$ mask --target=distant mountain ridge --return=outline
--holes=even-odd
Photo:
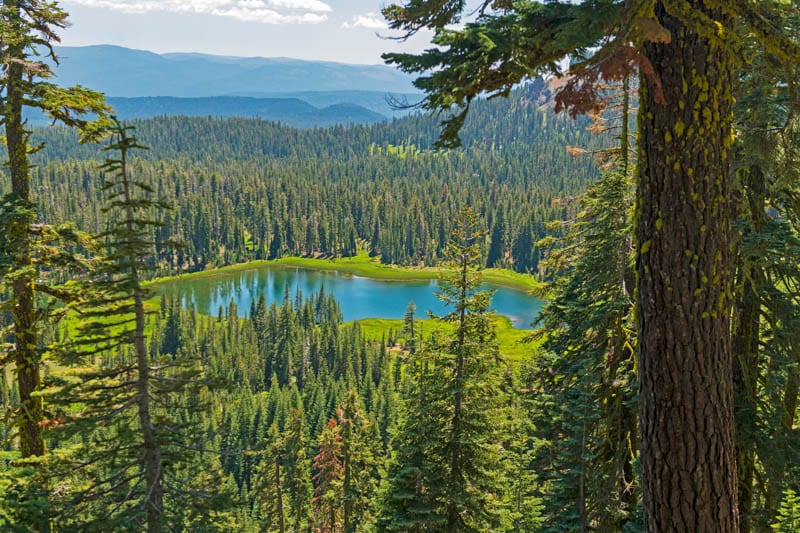
[[[406,107],[417,103],[422,99],[421,93],[392,93],[373,91],[350,90],[346,91],[317,91],[261,93],[244,91],[233,93],[227,96],[239,96],[259,98],[297,98],[316,107],[321,108],[339,104],[354,104],[385,116],[392,117],[399,117],[407,115],[414,110]],[[396,105],[404,106],[399,109]]]
[[[373,124],[387,119],[387,117],[358,105],[346,103],[339,103],[319,108],[297,98],[262,98],[219,96],[215,97],[181,98],[177,97],[110,97],[106,100],[114,109],[119,119],[126,120],[178,115],[190,117],[205,116],[226,118],[230,117],[259,118],[301,128],[339,124]]]
[[[158,54],[151,52],[107,45],[80,47],[59,47],[55,50],[61,59],[56,71],[60,83],[66,85],[80,84],[119,97],[160,96],[190,97],[219,96],[231,94],[318,91],[369,91],[401,93],[414,91],[411,77],[390,67],[382,65],[358,65],[284,58],[234,57],[187,53]]]
[[[59,63],[55,68],[59,85],[82,85],[105,93],[121,118],[145,118],[164,115],[243,117],[258,117],[300,127],[358,123],[368,124],[409,113],[392,107],[392,102],[417,102],[420,98],[412,85],[412,77],[384,65],[361,65],[279,58],[218,56],[193,53],[175,53],[161,54],[109,45],[58,47]]]

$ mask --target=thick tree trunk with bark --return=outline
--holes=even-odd
[[[736,322],[733,333],[733,371],[735,400],[737,479],[741,533],[748,533],[752,530],[751,515],[753,500],[753,483],[755,471],[756,393],[758,369],[759,309],[759,300],[752,287],[748,286],[737,303]],[[757,268],[748,268],[750,275],[758,275]]]
[[[661,533],[676,531],[731,533],[738,531],[730,337],[731,284],[730,249],[730,174],[729,151],[732,141],[732,59],[727,51],[666,13],[660,1],[655,14],[671,35],[670,43],[648,43],[643,50],[662,83],[665,103],[658,101],[656,88],[645,75],[642,80],[640,106],[640,168],[637,196],[638,279],[640,374],[639,396],[643,501],[646,531]],[[725,32],[733,24],[700,1],[686,1],[686,12],[700,11],[721,25],[703,28],[705,32]]]

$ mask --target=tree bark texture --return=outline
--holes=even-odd
[[[729,150],[732,143],[732,57],[709,32],[731,31],[732,23],[700,0],[668,4],[685,11],[682,17],[672,16],[659,1],[655,15],[671,35],[670,42],[649,42],[642,48],[663,88],[663,103],[652,79],[642,76],[640,103],[640,162],[637,196],[639,367],[639,399],[642,484],[645,528],[650,532],[737,532],[739,525],[736,485],[730,334],[731,286],[730,175]],[[718,24],[707,24],[696,15],[702,14]]]

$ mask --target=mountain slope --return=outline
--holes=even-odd
[[[422,99],[421,93],[404,93],[375,91],[348,90],[344,91],[313,91],[291,92],[277,92],[265,93],[254,91],[240,91],[230,94],[230,96],[240,96],[260,98],[297,98],[314,106],[320,108],[341,104],[354,104],[385,116],[392,117],[403,117],[414,111],[407,108],[398,108],[396,104],[402,105],[415,104]]]
[[[168,97],[143,97],[133,98],[109,97],[108,101],[114,108],[118,117],[124,120],[180,115],[189,117],[196,116],[259,118],[280,122],[289,126],[302,127],[325,126],[337,124],[371,124],[385,120],[385,116],[354,104],[342,103],[319,108],[297,98],[255,98],[222,96],[218,97],[184,98]]]
[[[198,54],[161,54],[107,45],[80,47],[59,47],[60,64],[56,69],[59,82],[64,85],[80,84],[118,97],[157,96],[194,97],[226,95],[230,94],[314,91],[345,91],[412,92],[411,77],[387,66],[379,65],[357,65],[279,58],[248,58],[217,56]]]

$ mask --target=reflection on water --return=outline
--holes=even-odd
[[[448,311],[436,297],[437,281],[382,281],[336,272],[270,266],[194,279],[174,281],[158,285],[156,290],[163,294],[171,294],[180,297],[184,308],[192,305],[201,313],[216,315],[221,308],[226,309],[232,300],[236,304],[239,316],[247,318],[253,301],[258,299],[260,294],[264,292],[268,304],[281,301],[286,297],[293,299],[298,292],[308,295],[323,290],[329,294],[333,294],[340,304],[345,322],[366,318],[384,318],[399,319],[403,317],[408,303],[412,301],[416,304],[418,317],[424,317],[428,310],[439,315]],[[542,301],[523,292],[504,288],[495,288],[492,306],[497,312],[510,318],[514,327],[528,329],[542,308]]]

